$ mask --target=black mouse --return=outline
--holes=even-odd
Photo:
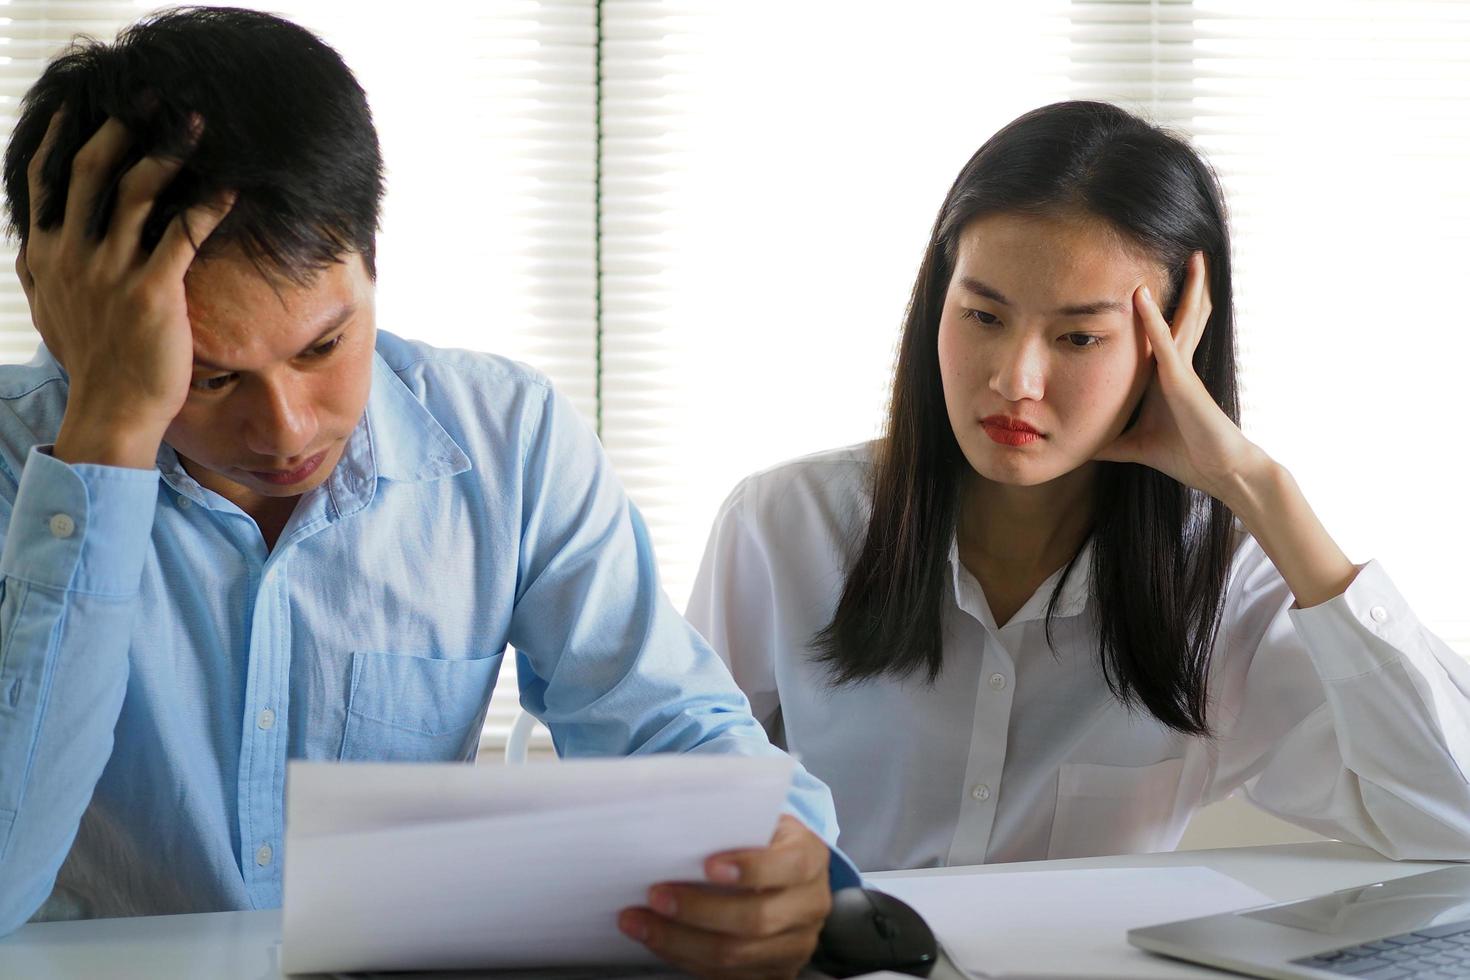
[[[834,893],[832,909],[820,934],[817,950],[811,962],[812,967],[834,977],[843,978],[881,970],[889,970],[927,978],[936,961],[938,950],[936,939],[928,924],[914,909],[891,895],[858,887],[848,887]]]

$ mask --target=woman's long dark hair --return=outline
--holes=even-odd
[[[1168,271],[1170,296],[1179,296],[1190,254],[1201,250],[1209,260],[1212,313],[1192,363],[1211,395],[1233,421],[1238,421],[1230,249],[1223,199],[1213,171],[1187,143],[1111,104],[1066,101],[1026,113],[989,139],[963,167],[938,213],[910,301],[897,361],[886,431],[877,446],[868,528],[832,620],[813,640],[817,655],[840,684],[885,674],[903,677],[922,669],[932,684],[943,667],[942,623],[947,559],[955,531],[963,475],[968,469],[947,416],[937,351],[940,318],[962,234],[974,219],[993,214],[1078,214],[1099,218]],[[1101,463],[1095,487],[1091,587],[1101,631],[1099,655],[1108,686],[1124,704],[1143,707],[1164,724],[1183,733],[1208,735],[1206,684],[1212,645],[1218,631],[1230,561],[1233,516],[1223,504],[1141,464]],[[1073,555],[1047,608],[1047,633],[1064,585],[1077,560]]]

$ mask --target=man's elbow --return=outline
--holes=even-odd
[[[50,891],[49,883],[43,886],[33,884],[28,887],[8,880],[11,869],[7,869],[4,862],[0,862],[0,908],[0,937],[8,936],[27,923],[45,903]]]

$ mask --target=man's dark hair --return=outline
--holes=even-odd
[[[30,206],[27,169],[56,110],[65,108],[54,147],[41,167],[43,198],[36,223],[44,230],[61,224],[74,155],[111,115],[134,136],[129,153],[92,209],[90,231],[105,231],[115,203],[118,181],[131,164],[154,151],[185,157],[183,169],[158,199],[143,232],[143,247],[151,252],[175,215],[228,189],[238,193],[233,209],[204,245],[205,256],[234,245],[260,267],[301,283],[350,252],[359,252],[370,275],[375,275],[375,242],[383,185],[381,155],[364,92],[337,52],[306,29],[268,14],[236,9],[203,7],[166,10],[126,28],[112,44],[81,38],[51,63],[25,97],[3,161],[9,232],[24,245],[29,237]],[[191,114],[204,120],[196,147],[188,149]]]

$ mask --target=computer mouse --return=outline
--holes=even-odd
[[[913,908],[891,895],[869,889],[850,887],[834,892],[832,909],[820,935],[817,950],[811,965],[819,971],[841,978],[882,970],[895,971],[926,978],[936,962],[938,951],[936,938],[926,922]]]

